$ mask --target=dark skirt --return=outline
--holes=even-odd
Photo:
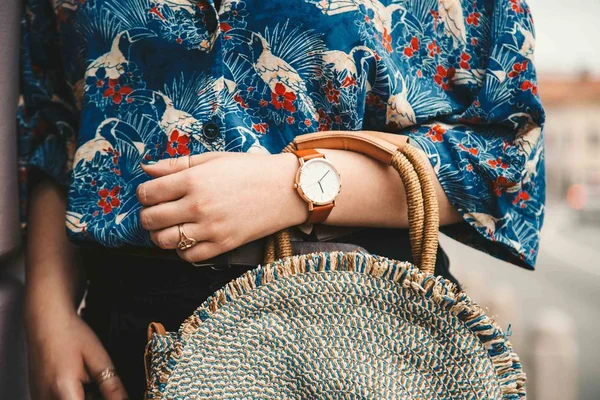
[[[97,334],[110,355],[131,399],[142,399],[145,388],[143,357],[146,341],[146,330],[150,322],[161,322],[168,331],[176,331],[185,319],[216,290],[248,270],[244,267],[232,267],[223,271],[216,271],[208,267],[199,268],[182,261],[118,253],[105,249],[101,251],[84,250],[84,266],[88,275],[89,284],[83,318]],[[363,229],[335,241],[355,244],[364,248],[371,253],[402,261],[412,261],[407,230],[395,229]],[[444,251],[439,248],[436,265],[436,273],[456,282],[449,272],[449,260]]]

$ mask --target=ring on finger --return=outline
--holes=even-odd
[[[186,235],[183,224],[179,224],[178,227],[179,228],[180,240],[177,246],[179,250],[183,251],[191,248],[198,244],[197,240],[194,239]]]
[[[97,385],[99,385],[105,381],[107,380],[118,376],[116,370],[113,366],[110,366],[105,369],[96,375],[95,379],[93,380],[95,381]]]

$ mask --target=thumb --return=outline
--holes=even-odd
[[[214,159],[228,155],[237,154],[241,153],[215,152],[207,152],[201,154],[160,160],[158,161],[144,160],[141,164],[143,171],[152,177],[155,178],[179,172],[204,163]]]
[[[83,354],[84,362],[91,377],[95,380],[97,376],[108,368],[112,367],[112,361],[100,342],[96,340],[94,344],[86,347]],[[104,380],[97,385],[102,395],[104,400],[125,400],[129,398],[120,378],[117,376],[113,376]]]

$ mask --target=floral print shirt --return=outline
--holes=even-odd
[[[530,11],[524,0],[223,0],[217,9],[213,0],[26,0],[22,29],[22,96],[18,116],[22,181],[32,166],[68,187],[67,231],[78,242],[92,241],[111,248],[124,245],[152,246],[148,233],[141,228],[135,189],[148,178],[140,169],[140,162],[214,151],[277,153],[297,135],[323,130],[374,130],[406,135],[427,153],[441,185],[466,222],[445,228],[445,232],[466,243],[521,266],[533,268],[537,254],[545,200],[543,130],[544,114],[539,98],[533,58],[534,32]]]

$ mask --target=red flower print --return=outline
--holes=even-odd
[[[285,86],[280,82],[278,82],[275,87],[275,92],[272,92],[272,97],[271,104],[273,104],[278,111],[283,107],[286,111],[292,112],[297,111],[293,103],[296,99],[296,95],[292,92],[287,92]]]
[[[508,189],[514,187],[517,183],[509,181],[506,177],[501,176],[496,179],[496,180],[492,182],[492,188],[496,196],[501,196],[502,193]]]
[[[468,164],[466,167],[466,169],[468,172],[472,172],[473,170],[473,166],[472,164]]]
[[[530,81],[528,79],[521,84],[521,90],[526,91],[530,89],[533,95],[537,95],[538,91],[538,87]]]
[[[379,102],[381,101],[380,97],[372,92],[368,92],[366,99],[366,104],[371,105],[375,105]]]
[[[120,104],[122,100],[124,95],[128,95],[133,91],[131,87],[124,85],[123,86],[118,83],[118,79],[109,79],[109,87],[104,91],[103,95],[105,98],[112,97],[113,102],[116,104]]]
[[[449,90],[450,88],[451,79],[454,77],[456,70],[452,67],[446,69],[442,66],[440,64],[437,68],[437,73],[434,77],[434,81],[440,86],[441,86],[443,90]]]
[[[471,60],[471,56],[468,54],[463,52],[460,58],[461,60],[459,64],[461,68],[467,70],[471,68],[469,62],[467,62]]]
[[[411,41],[410,42],[410,46],[405,47],[404,52],[405,55],[410,58],[411,57],[419,50],[419,41],[417,37],[412,37]]]
[[[261,134],[265,134],[267,130],[268,126],[266,123],[259,123],[257,124],[253,124],[252,126],[255,131]]]
[[[295,122],[295,118],[291,116],[290,116],[286,118],[286,122],[289,124],[293,124]]]
[[[357,86],[357,82],[355,78],[353,76],[349,75],[347,75],[342,83],[342,87],[346,88],[350,86]]]
[[[478,39],[476,38],[472,38],[471,41],[472,46],[477,46],[478,44]]]
[[[112,155],[112,161],[115,166],[119,163],[118,162],[120,156],[120,152],[111,148],[110,148],[106,150],[107,153]]]
[[[434,142],[442,142],[443,140],[443,136],[446,132],[446,129],[439,125],[434,125],[434,126],[430,128],[428,133],[425,135],[429,138]]]
[[[259,103],[262,107],[266,107],[268,104],[268,103],[265,99],[261,99],[260,103]]]
[[[513,204],[516,205],[520,203],[521,202],[520,206],[521,208],[525,208],[526,206],[525,202],[529,200],[531,198],[528,192],[524,191],[520,191],[513,201]]]
[[[477,26],[479,26],[479,20],[481,16],[482,15],[478,12],[473,12],[467,16],[466,20],[467,24]]]
[[[427,45],[428,51],[430,57],[434,57],[436,54],[440,54],[440,48],[436,41],[435,40],[433,41]]]
[[[388,53],[392,53],[393,50],[392,45],[392,38],[390,34],[390,33],[387,32],[387,28],[384,28],[384,31],[382,37],[382,44]]]
[[[330,119],[322,108],[321,107],[318,111],[319,115],[319,124],[318,131],[326,131],[330,130],[331,126],[331,119]]]
[[[327,83],[324,89],[329,102],[335,104],[339,104],[339,99],[340,91],[336,89],[331,81],[327,81]]]
[[[167,153],[172,157],[178,155],[182,156],[189,155],[190,151],[188,147],[190,140],[189,136],[185,135],[181,135],[177,130],[173,130],[170,136],[167,148]]]
[[[509,166],[508,165],[505,161],[504,163],[501,158],[497,158],[496,160],[488,160],[487,163],[493,168],[497,168],[508,169]]]
[[[374,106],[380,109],[385,109],[386,105],[382,100],[380,96],[375,94],[371,92],[368,92],[366,100],[366,104],[369,105]]]
[[[528,64],[528,60],[526,60],[521,63],[518,62],[513,65],[512,69],[513,70],[508,73],[509,78],[514,78],[521,74],[521,73],[527,69]]]
[[[439,12],[435,10],[430,10],[430,14],[432,15],[434,22],[434,29],[437,29],[438,21],[440,18]]]
[[[510,0],[512,10],[516,12],[517,13],[523,13],[524,11],[524,10],[521,6],[521,1],[519,0]]]
[[[469,148],[463,145],[464,144],[459,144],[459,148],[464,151],[468,152],[473,155],[476,156],[477,156],[479,152],[477,148]]]
[[[202,0],[198,2],[197,5],[198,8],[203,11],[207,11],[211,8],[210,4],[206,1],[204,0]]]
[[[418,69],[416,75],[417,73],[417,77],[421,78],[423,77],[423,73],[421,69]]]
[[[226,33],[227,32],[233,28],[226,22],[222,22],[221,21],[220,26],[221,31]]]
[[[118,185],[109,190],[105,188],[98,191],[99,198],[101,199],[97,202],[98,206],[102,207],[104,215],[108,214],[112,212],[113,208],[116,208],[120,206],[120,201],[118,197],[121,187]]]
[[[309,119],[305,119],[304,123],[306,127],[310,127],[312,124],[311,120]]]
[[[240,95],[239,93],[232,98],[243,108],[248,108],[248,106]]]

